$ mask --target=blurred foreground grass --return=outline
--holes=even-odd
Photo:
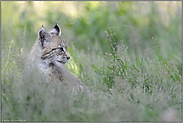
[[[182,80],[181,35],[181,2],[9,2],[3,1],[1,5],[2,10],[1,35],[1,88],[2,120],[50,121],[145,121],[163,121],[168,120],[177,121],[181,121],[182,105],[181,84]],[[24,74],[24,63],[28,53],[29,53],[33,44],[37,37],[37,33],[43,23],[47,29],[51,29],[55,23],[58,23],[62,29],[62,36],[66,41],[68,45],[68,50],[72,58],[65,67],[69,69],[85,83],[91,90],[91,97],[74,95],[71,99],[69,92],[59,83],[45,87],[44,78],[40,77],[35,68]],[[174,114],[167,118],[171,113]]]

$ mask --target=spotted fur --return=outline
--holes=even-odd
[[[70,72],[66,69],[63,68],[63,65],[66,64],[70,57],[67,50],[67,45],[64,39],[61,38],[61,31],[60,27],[56,24],[52,30],[48,33],[47,30],[46,32],[43,26],[41,28],[38,32],[38,36],[33,47],[32,46],[32,51],[31,51],[28,59],[28,63],[30,63],[34,64],[38,67],[40,71],[47,79],[47,83],[53,82],[53,83],[57,80],[61,81],[65,85],[72,86],[74,90],[78,90],[78,89],[83,91],[84,89],[84,87],[81,81]],[[88,91],[89,92],[88,88],[86,86],[86,88]]]

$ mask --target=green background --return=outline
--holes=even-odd
[[[168,120],[180,120],[182,111],[181,79],[182,73],[182,59],[181,50],[182,44],[181,40],[182,28],[181,2],[169,2],[165,1],[159,2],[127,2],[123,1],[110,2],[100,1],[74,2],[58,1],[52,2],[24,1],[20,2],[4,1],[1,4],[1,80],[2,120],[50,121],[162,121],[166,120],[166,113],[169,112],[173,114]],[[37,38],[37,34],[43,23],[46,30],[50,31],[56,23],[61,27],[62,33],[61,37],[65,39],[68,46],[68,51],[71,57],[65,67],[78,77],[88,86],[91,91],[91,95],[95,95],[95,98],[80,97],[72,99],[59,88],[59,84],[54,87],[50,87],[38,86],[39,77],[34,72],[29,75],[24,75],[23,71],[24,67],[24,62],[34,43]]]

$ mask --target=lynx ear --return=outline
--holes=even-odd
[[[55,34],[60,36],[61,35],[61,31],[60,27],[56,24],[52,30],[51,29],[50,34]]]
[[[41,28],[38,32],[38,39],[42,39],[44,36],[44,31],[45,33],[44,29],[43,24]]]
[[[43,24],[41,28],[38,32],[38,39],[42,47],[42,48],[46,48],[45,47],[47,44],[48,43],[47,38],[51,37],[50,36],[49,33],[47,33],[44,29]]]

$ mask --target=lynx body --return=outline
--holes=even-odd
[[[28,62],[33,64],[36,65],[43,76],[46,77],[46,82],[49,83],[54,83],[59,81],[63,83],[65,84],[63,85],[71,86],[74,91],[79,90],[83,91],[84,89],[84,87],[82,83],[79,78],[75,77],[73,74],[63,67],[63,66],[70,58],[70,57],[67,51],[67,45],[65,42],[65,40],[60,37],[61,35],[61,30],[59,26],[57,25],[54,26],[54,27],[49,33],[45,31],[44,27],[42,25],[42,28],[38,31],[38,35],[37,39],[34,44],[30,53],[28,60]],[[88,90],[88,89],[86,86],[85,88]]]

